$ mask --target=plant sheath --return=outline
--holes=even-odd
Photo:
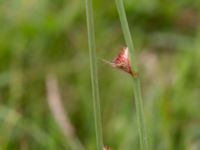
[[[95,128],[96,134],[97,150],[102,150],[103,148],[103,141],[102,130],[101,113],[100,104],[99,91],[98,82],[97,63],[96,50],[95,41],[94,26],[93,15],[92,0],[86,0],[86,12],[87,22],[88,36],[89,46],[90,64],[91,77],[92,87],[93,104],[94,110]]]
[[[133,76],[133,84],[136,107],[136,110],[138,122],[138,128],[140,140],[140,145],[142,150],[148,150],[147,132],[146,131],[144,115],[142,99],[141,92],[141,88],[139,76],[135,76],[134,78]],[[133,68],[132,68],[134,72],[138,72],[138,71],[135,60],[134,46],[133,44],[131,35],[127,20],[125,11],[124,6],[123,0],[115,0],[119,16],[122,28],[122,30],[124,35],[125,41],[130,51],[131,57],[131,63]]]

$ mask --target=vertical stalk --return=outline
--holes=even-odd
[[[88,38],[89,46],[90,64],[91,76],[92,88],[93,104],[94,110],[95,128],[96,134],[97,150],[102,150],[103,148],[103,141],[102,130],[101,117],[100,102],[98,84],[98,80],[97,65],[96,52],[95,39],[94,28],[93,15],[92,0],[86,0],[86,14],[87,20]]]
[[[140,138],[140,142],[141,148],[143,150],[147,150],[149,149],[148,144],[148,142],[146,130],[144,116],[143,105],[142,101],[141,90],[140,80],[137,76],[136,78],[133,78],[133,82],[134,82],[133,84],[135,100],[136,106],[136,110],[138,122],[138,129]]]
[[[134,94],[136,106],[136,110],[138,122],[138,129],[140,140],[140,145],[142,150],[148,150],[148,145],[146,129],[145,125],[143,107],[142,98],[141,93],[140,80],[138,76],[134,76],[136,77],[133,77],[133,82]],[[136,66],[134,51],[134,46],[133,44],[131,35],[127,20],[125,11],[124,6],[123,0],[115,0],[119,16],[121,24],[122,29],[126,43],[130,51],[131,57],[132,68],[134,72],[137,72],[138,70]]]

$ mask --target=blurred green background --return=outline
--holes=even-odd
[[[0,149],[5,150],[82,150],[92,150],[96,148],[90,76],[85,6],[85,0],[0,0]],[[146,122],[150,143],[151,150],[200,150],[200,0],[125,0],[127,16],[133,37],[137,55],[137,60],[141,76]],[[101,102],[104,143],[114,150],[139,150],[139,144],[135,114],[135,106],[133,96],[132,83],[129,76],[124,73],[110,67],[99,60],[98,62],[99,80]],[[111,61],[121,48],[125,46],[118,16],[114,1],[94,0],[94,16],[97,51],[98,58],[103,58]]]

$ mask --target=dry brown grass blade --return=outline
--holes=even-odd
[[[66,111],[64,110],[61,99],[59,88],[56,76],[51,74],[47,74],[45,82],[46,82],[47,100],[51,112],[56,121],[60,128],[62,132],[68,141],[69,144],[73,150],[84,150],[84,148],[82,144],[75,134],[73,126],[68,116]]]

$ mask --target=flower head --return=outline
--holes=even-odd
[[[117,56],[113,61],[112,66],[116,68],[120,69],[132,75],[133,75],[130,63],[130,59],[128,47],[124,47],[126,48],[122,48]]]
[[[112,150],[110,148],[106,147],[104,147],[103,150]]]
[[[116,57],[112,62],[109,62],[104,60],[104,62],[109,63],[112,67],[117,68],[126,72],[132,76],[135,77],[139,75],[137,73],[132,71],[130,60],[129,50],[128,47],[125,47],[121,49],[119,53]]]

